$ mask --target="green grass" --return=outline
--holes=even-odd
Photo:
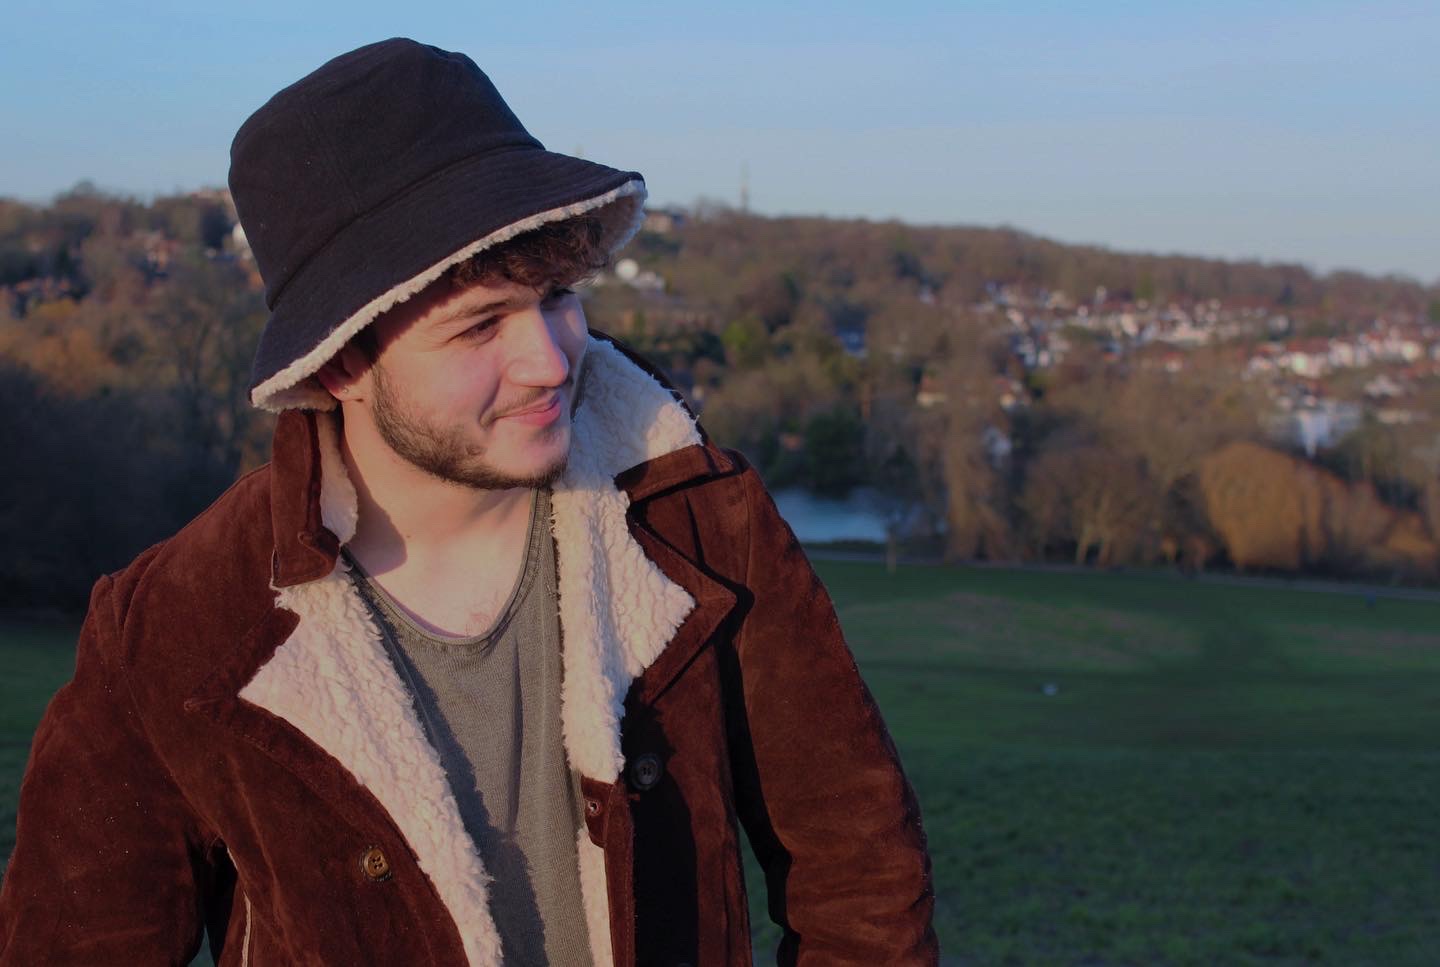
[[[0,867],[13,849],[19,788],[33,732],[50,697],[72,675],[74,668],[74,643],[79,626],[57,621],[0,622],[0,658],[5,672],[0,677]]]
[[[823,562],[817,566],[835,598],[852,647],[892,729],[922,804],[935,867],[938,926],[946,963],[987,965],[1435,964],[1440,957],[1440,603],[1297,591],[1269,586],[1224,586],[1147,576],[909,567],[892,576],[875,564]],[[31,730],[50,694],[70,674],[73,626],[0,625],[6,672],[0,683],[0,856],[9,854],[15,795]],[[761,961],[778,936],[765,919],[759,879],[750,882]]]
[[[1440,604],[1261,587],[1207,585],[1173,578],[914,567],[890,576],[875,564],[819,563],[863,671],[890,725],[922,804],[935,865],[937,924],[946,961],[963,964],[1440,964]],[[757,949],[771,949],[776,933],[762,928]]]

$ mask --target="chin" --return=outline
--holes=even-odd
[[[569,439],[567,433],[563,446],[550,446],[542,448],[525,448],[531,452],[516,455],[515,460],[493,461],[490,469],[499,476],[515,480],[517,486],[539,487],[551,484],[563,473],[567,466],[569,454]]]
[[[549,461],[535,465],[523,477],[528,487],[532,488],[549,486],[562,476],[568,465],[568,453],[563,453]]]

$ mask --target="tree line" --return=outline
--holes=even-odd
[[[950,559],[1061,560],[1100,565],[1171,563],[1188,569],[1226,567],[1433,582],[1440,563],[1440,385],[1433,378],[1421,390],[1422,421],[1391,426],[1368,416],[1350,436],[1308,460],[1290,450],[1274,431],[1275,404],[1264,382],[1246,377],[1243,353],[1272,334],[1189,349],[1179,367],[1161,351],[1116,352],[1103,338],[1079,331],[1062,362],[1043,368],[1027,367],[1015,353],[1015,327],[1001,309],[1018,292],[1035,304],[1049,298],[1136,306],[1219,302],[1285,321],[1285,334],[1337,335],[1361,331],[1382,314],[1440,324],[1440,285],[1347,272],[1317,275],[1300,266],[1133,254],[1059,244],[1007,229],[941,228],[809,218],[773,219],[720,210],[700,214],[667,232],[643,234],[632,249],[635,259],[667,282],[664,294],[607,286],[596,297],[624,334],[665,363],[694,397],[712,434],[750,453],[771,482],[839,496],[862,484],[877,490],[899,525],[916,506]]]
[[[664,282],[640,288],[608,274],[585,295],[591,323],[630,342],[673,375],[718,441],[745,450],[774,486],[793,485],[837,496],[864,485],[891,511],[896,528],[957,558],[1062,559],[1105,565],[1165,561],[1188,567],[1232,566],[1434,580],[1440,496],[1418,441],[1436,429],[1369,426],[1315,463],[1281,451],[1265,433],[1266,401],[1222,350],[1197,351],[1182,373],[1083,342],[1058,366],[1038,372],[1018,365],[1004,322],[976,307],[1008,286],[1137,300],[1233,298],[1280,307],[1303,323],[1332,327],[1349,317],[1410,307],[1422,315],[1440,300],[1440,291],[1406,279],[1311,273],[1302,267],[1127,254],[1055,243],[1006,229],[933,228],[828,219],[768,219],[720,209],[696,209],[665,230],[643,231],[625,253]],[[197,514],[242,473],[266,460],[271,419],[249,407],[245,392],[251,355],[266,315],[257,274],[233,236],[234,214],[222,192],[138,201],[80,186],[44,206],[0,199],[0,440],[13,465],[0,479],[0,529],[10,553],[0,557],[0,606],[79,607],[96,575],[114,569]]]
[[[122,566],[147,546],[170,535],[218,496],[239,474],[265,460],[271,420],[248,405],[246,394],[250,358],[267,314],[250,266],[225,247],[232,218],[221,198],[173,197],[146,204],[80,187],[45,208],[0,200],[0,357],[0,448],[12,465],[0,478],[0,528],[8,552],[0,557],[0,607],[82,607],[95,577]]]

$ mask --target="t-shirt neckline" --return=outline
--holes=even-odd
[[[452,636],[437,633],[423,626],[370,575],[346,547],[342,547],[341,554],[351,569],[353,579],[384,611],[388,619],[404,626],[409,635],[435,647],[477,647],[489,644],[505,630],[533,584],[538,567],[543,511],[550,501],[548,487],[531,491],[531,511],[522,566],[508,597],[489,627],[484,631],[474,636]]]

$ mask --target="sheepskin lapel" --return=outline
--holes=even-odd
[[[628,497],[613,482],[620,472],[701,441],[694,421],[663,387],[607,342],[591,339],[587,352],[583,402],[576,412],[569,465],[554,487],[552,503],[563,649],[562,730],[571,765],[588,777],[614,782],[625,765],[619,736],[625,696],[633,680],[655,661],[695,606],[693,598],[652,562],[630,532],[627,521]],[[290,723],[351,772],[388,812],[456,921],[469,962],[476,965],[500,964],[501,946],[488,906],[487,875],[465,829],[437,752],[426,738],[411,698],[386,654],[377,627],[338,559],[328,575],[277,590],[277,607],[298,617],[293,630],[239,692],[240,698]],[[334,419],[319,413],[320,504],[324,527],[343,545],[355,532],[357,500],[341,459]],[[611,963],[610,921],[604,854],[582,831],[578,839],[581,885],[592,949],[597,965]]]
[[[564,650],[563,729],[571,764],[587,775],[608,781],[619,774],[624,764],[619,732],[625,694],[632,680],[654,661],[694,605],[689,593],[668,579],[631,536],[626,516],[630,498],[613,483],[617,473],[701,440],[693,422],[665,389],[627,360],[612,345],[593,339],[586,356],[587,375],[583,403],[578,412],[569,463],[553,494],[553,525],[558,554],[560,611]],[[614,432],[623,426],[635,432]]]
[[[655,660],[692,608],[694,600],[655,566],[630,534],[626,516],[630,498],[613,483],[619,472],[701,440],[693,421],[666,390],[607,342],[592,339],[587,351],[584,403],[579,407],[567,471],[554,487],[552,505],[563,651],[562,730],[570,763],[585,776],[613,782],[625,766],[619,733],[624,699],[632,681]],[[581,828],[577,837],[580,877],[592,953],[597,965],[608,967],[612,957],[607,879],[603,852]]]
[[[410,696],[384,649],[380,630],[348,577],[345,561],[337,559],[330,573],[316,580],[277,590],[277,609],[293,613],[299,619],[292,633],[239,692],[241,698],[289,722],[340,763],[379,801],[406,840],[456,923],[468,961],[478,967],[502,964],[502,945],[488,907],[487,874],[464,825],[437,752],[426,737]],[[357,499],[340,457],[335,420],[321,415],[317,420],[322,477],[321,504],[324,526],[343,544],[355,534]]]

